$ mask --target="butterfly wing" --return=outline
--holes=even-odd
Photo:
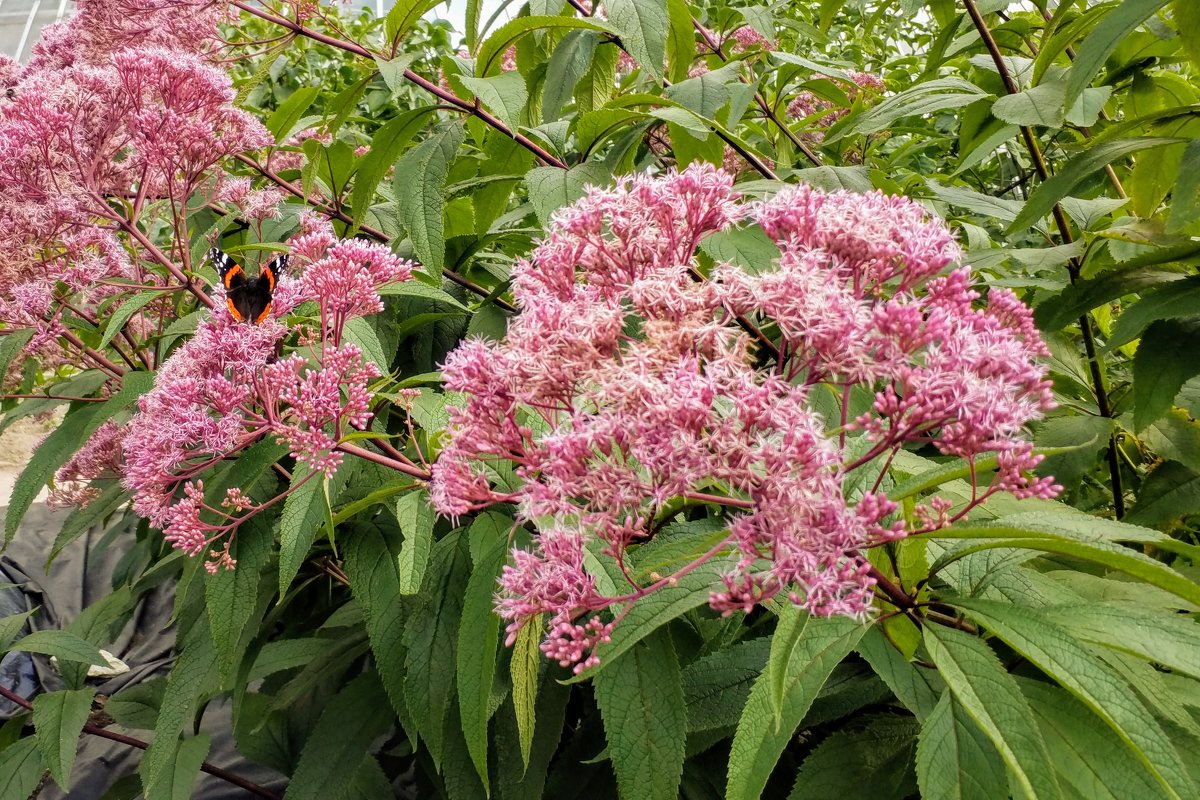
[[[220,279],[225,289],[227,307],[234,319],[240,322],[244,321],[251,316],[246,291],[250,282],[241,266],[228,255],[217,247],[213,247],[209,252],[209,259],[218,273]]]

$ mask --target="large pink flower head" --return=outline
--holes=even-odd
[[[522,309],[503,342],[468,341],[448,357],[443,372],[447,389],[464,394],[465,404],[452,410],[449,436],[433,471],[432,494],[438,510],[457,517],[497,502],[513,502],[540,533],[531,551],[517,550],[502,576],[498,610],[509,622],[509,637],[540,613],[550,616],[543,652],[578,671],[596,662],[595,651],[635,601],[677,579],[671,575],[637,579],[625,564],[628,550],[652,537],[680,500],[720,507],[726,537],[677,575],[713,558],[724,565],[724,579],[712,587],[712,607],[729,614],[782,594],[816,614],[862,615],[870,608],[874,580],[862,549],[913,531],[893,517],[896,505],[870,487],[848,490],[849,473],[912,442],[932,442],[946,453],[971,458],[986,451],[1000,452],[1000,468],[976,500],[1005,489],[1021,496],[1054,494],[1056,486],[1028,475],[1037,460],[1019,432],[1052,404],[1043,368],[1033,361],[1046,354],[1026,307],[1008,292],[993,292],[989,309],[976,310],[967,269],[945,272],[962,254],[944,224],[910,201],[878,194],[824,193],[805,187],[785,190],[763,204],[741,204],[728,175],[702,164],[678,173],[622,180],[614,189],[589,189],[586,197],[556,214],[542,244],[514,272],[514,294]],[[701,238],[751,216],[779,248],[778,258],[749,272],[721,264],[709,282],[698,281],[696,251]],[[628,591],[606,596],[585,566],[589,557],[610,557],[629,582]],[[847,418],[850,390],[855,384],[876,392],[876,411],[857,420]],[[496,461],[513,462],[517,488],[493,486]],[[817,397],[844,397],[840,420],[815,411]],[[755,322],[772,323],[778,337],[764,359]],[[944,504],[919,518],[949,521]]]

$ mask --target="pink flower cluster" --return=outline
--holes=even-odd
[[[788,116],[794,119],[806,119],[820,115],[813,123],[821,130],[806,131],[802,136],[809,145],[818,146],[824,139],[824,131],[849,113],[850,109],[838,106],[829,100],[810,91],[803,91],[788,104],[787,111]],[[877,75],[850,70],[847,74],[851,81],[834,79],[835,83],[845,90],[848,99],[853,103],[861,101],[869,102],[879,97],[886,89],[884,82]]]
[[[66,299],[58,285],[65,282],[72,305],[89,311],[117,291],[110,283],[114,277],[154,285],[160,279],[135,265],[116,232],[122,221],[110,198],[125,198],[137,214],[150,200],[172,200],[181,206],[201,183],[207,170],[224,156],[270,143],[273,139],[259,121],[231,105],[234,94],[229,77],[204,59],[199,49],[210,40],[222,4],[183,0],[82,0],[72,18],[46,28],[27,66],[5,61],[0,70],[9,97],[0,106],[0,248],[7,254],[0,275],[0,314],[39,330],[34,347],[53,341],[60,331],[54,320],[57,300]],[[33,298],[39,294],[37,319],[6,316]]]
[[[861,549],[912,532],[891,518],[896,507],[874,488],[848,493],[847,474],[912,442],[932,442],[946,453],[968,457],[999,450],[1003,467],[991,485],[979,488],[979,500],[999,490],[1049,497],[1058,488],[1027,473],[1037,463],[1020,429],[1052,405],[1044,371],[1034,360],[1046,354],[1025,307],[1007,291],[992,291],[988,310],[974,310],[967,269],[941,274],[962,255],[945,226],[904,198],[792,189],[760,204],[741,204],[728,175],[705,165],[664,176],[625,179],[612,189],[598,189],[555,215],[545,240],[514,272],[514,296],[522,308],[503,343],[469,340],[449,355],[443,371],[447,389],[465,394],[465,406],[451,410],[449,437],[435,466],[431,490],[438,510],[457,517],[499,502],[513,502],[539,532],[532,551],[517,550],[503,573],[498,607],[512,640],[523,624],[543,613],[551,619],[542,652],[580,671],[595,662],[595,648],[633,604],[709,558],[725,565],[724,585],[712,588],[711,605],[728,614],[782,594],[816,614],[864,615],[871,604],[873,580]],[[669,502],[680,498],[721,507],[728,538],[676,574],[635,581],[625,561],[628,548],[652,538]],[[698,241],[749,217],[779,246],[779,259],[750,273],[725,264],[707,282],[694,279]],[[817,393],[847,398],[855,385],[876,393],[876,411],[857,420],[824,417],[813,408]],[[585,566],[588,555],[613,559],[630,582],[626,592],[605,596]],[[768,359],[743,327],[753,320],[774,321],[780,334]],[[512,493],[492,488],[489,468],[497,459],[513,462],[522,484]],[[940,505],[923,516],[942,525],[951,518]]]
[[[396,258],[385,247],[354,241],[334,241],[328,222],[305,217],[301,234],[291,241],[295,264],[313,260],[299,277],[281,275],[274,294],[272,314],[258,326],[236,322],[222,304],[159,369],[154,388],[139,400],[138,412],[120,432],[124,459],[120,467],[126,486],[134,492],[134,509],[161,530],[172,545],[195,556],[275,500],[257,504],[241,494],[224,498],[219,508],[205,503],[200,476],[220,460],[272,434],[287,446],[296,460],[330,476],[342,462],[335,449],[348,428],[364,429],[371,420],[369,382],[381,374],[377,365],[364,359],[359,347],[341,341],[348,318],[380,310],[379,284],[411,277],[411,263]],[[315,364],[295,352],[277,361],[276,354],[289,329],[282,320],[306,299],[318,302],[324,323],[315,342]],[[214,565],[233,567],[227,548],[211,552]]]

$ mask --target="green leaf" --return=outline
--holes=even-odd
[[[429,11],[441,4],[444,0],[397,0],[385,18],[385,31],[388,42],[394,42],[413,27],[419,19]]]
[[[987,645],[975,637],[955,630],[927,624],[924,628],[924,643],[954,698],[997,750],[1008,769],[1016,790],[1031,800],[1061,796],[1046,748],[1028,705],[1012,677]]]
[[[364,361],[376,363],[383,374],[387,374],[390,370],[392,360],[386,353],[374,328],[369,320],[364,317],[352,317],[346,321],[344,328],[344,335],[345,341],[356,345],[361,350]]]
[[[787,665],[784,702],[778,726],[770,701],[770,681],[765,672],[754,685],[738,725],[731,749],[726,794],[728,800],[751,800],[760,796],[775,765],[792,735],[832,671],[855,646],[867,628],[845,617],[812,618],[805,627],[805,634]]]
[[[315,86],[298,87],[287,99],[282,102],[266,121],[265,125],[270,132],[274,134],[276,143],[283,142],[292,131],[293,127],[298,123],[320,94],[323,87]]]
[[[1197,316],[1200,311],[1200,276],[1190,276],[1180,280],[1173,280],[1143,294],[1142,298],[1124,308],[1112,329],[1107,341],[1106,349],[1110,351],[1138,338],[1151,323],[1160,320],[1187,318]]]
[[[663,66],[670,29],[670,24],[666,0],[608,0],[605,6],[609,21],[618,33],[625,48],[641,69],[657,81],[663,78]]]
[[[1070,160],[1054,175],[1035,189],[1029,197],[1022,211],[1009,227],[1007,233],[1014,233],[1028,229],[1049,214],[1057,203],[1069,194],[1089,176],[1115,161],[1140,151],[1179,143],[1182,139],[1155,137],[1132,137],[1094,144]]]
[[[33,609],[28,611],[7,616],[0,618],[0,651],[7,651],[11,643],[25,626],[28,620],[37,610]]]
[[[1146,769],[1122,743],[1097,724],[1095,716],[1081,703],[1061,688],[1038,681],[1018,678],[1021,688],[1029,700],[1064,788],[1073,790],[1074,796],[1083,800],[1124,800],[1135,797],[1155,800],[1170,797]]]
[[[523,768],[528,770],[534,737],[536,718],[535,712],[538,694],[538,669],[542,659],[539,645],[542,632],[542,616],[528,621],[518,632],[510,662],[510,672],[512,684],[512,699],[516,721]]]
[[[1186,381],[1200,374],[1200,317],[1188,320],[1160,320],[1149,325],[1142,335],[1133,363],[1134,428],[1139,432],[1164,415],[1173,405],[1174,399]]]
[[[686,79],[696,55],[696,37],[690,7],[687,0],[667,0],[666,5],[669,22],[669,35],[666,41],[666,56],[668,67],[668,74],[671,81],[677,83]]]
[[[154,730],[166,687],[166,678],[157,678],[125,687],[109,698],[103,710],[119,724],[125,727],[144,730]]]
[[[97,666],[107,666],[107,663],[96,647],[79,636],[68,631],[47,629],[31,633],[10,645],[8,649],[42,654],[64,660],[76,661]]]
[[[1200,679],[1200,626],[1191,618],[1173,613],[1157,613],[1149,609],[1122,604],[1090,603],[1086,605],[1058,606],[1053,609],[1055,621],[1080,640],[1106,646]]]
[[[1181,281],[1183,276],[1176,272],[1153,268],[1142,268],[1108,272],[1094,278],[1081,280],[1064,288],[1058,295],[1051,296],[1040,302],[1035,310],[1035,320],[1042,331],[1053,332],[1073,323],[1093,309],[1119,298],[1153,288]]]
[[[568,170],[551,167],[536,167],[526,175],[529,197],[540,221],[545,225],[554,211],[584,196],[586,185],[603,186],[609,183],[611,176],[602,164],[594,162],[576,165]]]
[[[345,540],[344,562],[354,598],[363,609],[370,646],[375,658],[381,681],[394,708],[402,717],[407,715],[404,687],[405,672],[404,667],[405,653],[403,642],[406,605],[401,595],[396,557],[399,546],[394,530],[370,524],[355,525]]]
[[[96,349],[101,351],[108,346],[135,314],[151,302],[162,297],[162,293],[158,291],[148,291],[136,294],[130,299],[123,303],[110,318],[100,342]]]
[[[488,786],[488,723],[491,716],[493,684],[500,630],[500,620],[494,609],[497,581],[507,553],[508,541],[499,531],[474,523],[467,533],[473,547],[480,543],[483,549],[467,582],[458,634],[457,661],[457,684],[460,715],[464,737],[471,759],[484,786]]]
[[[1136,503],[1126,518],[1130,523],[1158,526],[1175,521],[1185,516],[1196,514],[1200,507],[1200,473],[1176,461],[1167,461],[1157,466],[1143,483]]]
[[[380,126],[372,138],[370,149],[362,158],[355,173],[351,196],[352,218],[356,226],[362,223],[375,200],[378,186],[387,172],[394,164],[400,154],[424,124],[432,109],[421,108],[403,113]]]
[[[594,18],[583,19],[563,16],[527,16],[514,19],[497,29],[481,44],[476,60],[476,75],[485,76],[499,72],[503,54],[520,39],[534,31],[558,29],[562,30],[583,29],[609,33],[614,31],[613,26]]]
[[[41,443],[34,452],[27,465],[15,482],[9,502],[5,522],[5,535],[2,550],[8,545],[21,520],[36,496],[58,470],[91,436],[103,423],[135,402],[139,396],[151,388],[155,376],[147,372],[131,372],[124,375],[122,389],[102,403],[87,403],[85,407],[71,410],[66,417]]]
[[[47,559],[47,569],[60,553],[94,525],[100,524],[123,506],[130,499],[130,492],[119,482],[114,482],[103,490],[99,496],[86,505],[73,508],[57,533]]]
[[[14,360],[23,350],[32,338],[34,331],[28,328],[21,328],[13,329],[9,328],[3,337],[0,337],[0,372],[7,373]]]
[[[871,627],[857,645],[857,650],[903,705],[911,711],[919,721],[925,721],[933,712],[946,686],[935,669],[920,666],[910,661],[889,642],[878,625]]]
[[[745,228],[730,228],[710,234],[700,241],[700,249],[717,263],[728,263],[738,267],[751,275],[758,275],[769,271],[774,263],[780,256],[780,249],[759,226]]]
[[[1060,128],[1065,120],[1065,86],[1059,83],[1044,83],[1026,90],[999,98],[992,106],[992,115],[1006,123],[1024,126],[1039,126],[1051,128]]]
[[[261,517],[256,517],[239,527],[233,539],[233,555],[236,560],[236,570],[220,570],[215,574],[205,576],[205,593],[213,642],[217,652],[220,678],[223,686],[228,686],[229,679],[245,654],[249,638],[258,631],[258,621],[255,617],[256,609],[260,620],[259,589],[263,575],[263,569],[270,560],[274,542],[271,526]]]
[[[930,81],[918,85],[887,99],[868,110],[847,120],[846,127],[834,127],[825,141],[831,143],[853,133],[870,134],[889,128],[896,121],[905,117],[929,115],[937,111],[959,108],[992,96],[974,84],[963,79],[950,77]]]
[[[326,800],[348,796],[364,757],[374,739],[389,730],[392,720],[391,710],[384,700],[384,691],[375,672],[371,671],[360,675],[349,683],[330,700],[308,737],[284,796],[285,800]]]
[[[407,595],[416,594],[421,588],[433,543],[433,531],[435,516],[426,491],[412,491],[401,496],[396,502],[396,514],[404,539],[397,561],[399,580],[398,586],[400,594]]]
[[[599,38],[596,32],[587,30],[576,30],[566,34],[553,50],[547,69],[542,101],[542,122],[552,122],[558,118],[563,107],[571,98],[579,82],[591,67]]]
[[[459,80],[487,107],[491,110],[513,131],[517,130],[522,113],[529,102],[529,94],[523,77],[518,71],[512,71],[481,78],[460,76]]]
[[[1172,797],[1196,797],[1196,791],[1175,747],[1153,716],[1131,692],[1124,680],[1064,630],[1036,611],[979,599],[953,599],[953,603],[1073,694],[1098,716],[1153,774],[1155,778]]]
[[[413,242],[413,249],[426,271],[432,274],[439,274],[444,265],[443,214],[445,204],[444,187],[449,168],[465,135],[461,124],[450,124],[404,154],[396,164],[394,186],[400,218]]]
[[[44,693],[33,698],[33,719],[43,763],[50,771],[59,787],[65,791],[69,790],[69,780],[83,728],[88,719],[95,690],[91,688],[76,690],[67,690]]]
[[[176,746],[174,756],[164,771],[160,772],[146,788],[146,800],[187,800],[193,796],[193,790],[202,765],[207,757],[211,742],[210,735],[202,733],[196,736],[186,738]]]
[[[1100,70],[1108,57],[1139,25],[1161,8],[1167,4],[1168,0],[1125,0],[1119,7],[1107,12],[1078,47],[1066,81],[1064,108],[1071,107]]]
[[[290,491],[285,500],[280,520],[279,591],[281,596],[285,595],[299,571],[330,511],[325,487],[327,480],[322,472],[313,473],[310,467],[298,464],[293,473]]]
[[[855,797],[895,798],[912,796],[916,789],[912,767],[917,741],[918,724],[912,719],[888,714],[877,714],[858,720],[828,736],[804,761],[797,776],[788,800],[838,800]]]
[[[720,109],[727,104],[733,95],[729,85],[738,83],[741,66],[737,61],[718,69],[707,72],[702,75],[682,81],[671,86],[664,92],[665,96],[706,119],[713,119]]]
[[[936,706],[923,724],[916,756],[917,775],[923,800],[1005,800],[1010,796],[1004,765],[995,749],[951,692],[944,692]]]
[[[34,795],[35,790],[41,781],[44,770],[35,737],[26,737],[8,746],[0,752],[0,800],[27,800]]]
[[[688,733],[727,727],[731,720],[740,716],[753,685],[763,671],[772,645],[771,637],[761,637],[738,643],[716,651],[695,660],[684,668],[682,680],[688,717]]]
[[[1172,16],[1176,24],[1176,28],[1185,51],[1191,60],[1194,67],[1200,68],[1200,7],[1188,0],[1172,0]]]
[[[803,653],[801,645],[810,616],[789,602],[780,612],[778,625],[772,639],[771,648],[764,674],[770,687],[770,699],[777,732],[782,720],[783,704],[785,700],[789,683],[788,679],[790,663],[795,656]]]
[[[664,586],[635,603],[612,633],[610,641],[599,644],[595,651],[601,663],[572,678],[570,682],[579,682],[603,671],[606,664],[613,661],[637,642],[668,622],[691,610],[707,603],[712,586],[717,584],[726,567],[714,559],[680,578],[673,584]]]
[[[602,715],[609,753],[617,778],[620,798],[632,800],[674,800],[678,797],[685,753],[686,716],[679,663],[669,635],[664,631],[642,641],[599,673],[594,682],[596,701]]]
[[[141,759],[139,770],[145,787],[159,786],[163,775],[169,772],[176,760],[179,748],[179,736],[193,719],[201,696],[206,689],[215,685],[217,662],[206,613],[202,610],[199,618],[189,628],[181,644],[177,644],[178,656],[170,671],[157,718],[152,743]]]
[[[435,764],[440,764],[446,739],[445,724],[449,708],[453,703],[458,625],[462,616],[463,597],[470,567],[470,560],[466,540],[461,529],[448,535],[437,542],[418,600],[419,604],[410,616],[422,623],[406,626],[404,634],[406,653],[405,697],[413,723],[423,737]]]

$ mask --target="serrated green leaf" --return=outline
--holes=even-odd
[[[37,653],[65,660],[77,661],[96,666],[107,666],[107,663],[96,647],[77,635],[68,631],[47,629],[33,632],[10,645],[8,649],[12,650]]]
[[[77,690],[65,690],[39,694],[33,700],[33,720],[43,764],[49,769],[59,787],[65,791],[69,791],[69,780],[83,728],[89,717],[95,690],[89,688]]]
[[[285,500],[280,520],[279,591],[281,597],[286,594],[315,541],[329,511],[325,485],[326,479],[322,473],[313,473],[309,466],[298,465],[293,474],[290,492]]]
[[[445,198],[444,191],[446,177],[464,136],[463,125],[455,123],[443,128],[404,154],[396,164],[394,187],[400,219],[412,240],[415,254],[429,274],[439,274],[444,265],[445,243],[443,239]]]
[[[193,796],[193,789],[211,745],[211,737],[207,734],[202,733],[196,736],[188,737],[177,743],[174,755],[170,762],[145,789],[146,800],[187,800]]]
[[[726,793],[727,800],[751,800],[760,796],[775,765],[792,735],[832,671],[855,646],[867,628],[845,617],[812,618],[805,628],[805,633],[787,666],[784,701],[778,726],[770,701],[770,682],[765,672],[755,683],[738,724],[731,748]]]
[[[270,559],[274,541],[271,526],[259,516],[240,526],[234,536],[232,550],[237,566],[232,570],[220,570],[215,574],[205,576],[205,595],[214,646],[217,652],[219,673],[222,685],[227,687],[229,679],[245,654],[249,633],[257,632],[259,626],[254,618],[257,608],[260,619],[262,610],[259,606],[259,590],[264,568]]]
[[[1180,143],[1182,139],[1159,137],[1132,137],[1094,144],[1061,167],[1058,172],[1036,188],[1028,198],[1022,211],[1009,227],[1007,233],[1013,233],[1028,229],[1050,213],[1055,205],[1091,175],[1117,160],[1144,150]]]
[[[63,550],[94,525],[100,524],[109,516],[121,508],[129,499],[131,493],[119,482],[114,482],[103,490],[99,496],[86,505],[73,508],[57,534],[47,559],[47,568]]]
[[[1081,703],[1060,687],[1033,680],[1017,678],[1022,690],[1029,700],[1057,769],[1061,785],[1080,800],[1123,800],[1134,797],[1155,800],[1169,796],[1122,743],[1096,724],[1095,716]]]
[[[283,142],[292,131],[293,127],[297,124],[312,105],[321,92],[321,87],[317,86],[298,87],[282,102],[265,122],[266,127],[274,136],[277,143]]]
[[[402,495],[396,502],[396,514],[404,539],[397,561],[400,594],[415,595],[421,588],[433,543],[433,529],[435,518],[427,493],[414,491]]]
[[[954,698],[996,749],[1008,769],[1016,790],[1031,800],[1061,796],[1045,746],[1028,705],[1011,675],[1007,673],[996,656],[980,639],[956,630],[927,624],[924,628],[924,643]]]
[[[1154,13],[1167,4],[1168,0],[1124,0],[1120,6],[1107,12],[1078,47],[1066,80],[1064,107],[1072,106],[1099,71],[1108,57],[1129,34]]]
[[[929,81],[913,87],[884,101],[847,121],[846,127],[835,127],[825,140],[831,143],[853,133],[870,134],[886,129],[899,119],[910,116],[925,116],[937,111],[963,107],[992,95],[974,84],[961,78],[950,77]]]
[[[394,42],[413,27],[419,19],[429,11],[441,4],[444,0],[397,0],[385,18],[385,31],[388,42]]]
[[[144,730],[154,730],[166,687],[166,678],[157,678],[123,688],[106,701],[104,711],[123,727]]]
[[[804,761],[796,777],[789,800],[836,800],[853,797],[907,797],[912,795],[916,788],[912,765],[916,749],[919,726],[913,719],[880,713],[861,719],[833,733],[820,743]]]
[[[638,641],[668,622],[691,610],[707,603],[712,586],[718,584],[726,566],[713,560],[679,578],[676,583],[662,587],[635,603],[619,625],[613,630],[610,641],[599,644],[595,651],[601,663],[572,678],[571,682],[582,681],[605,670],[605,664],[613,661]]]
[[[177,646],[178,656],[170,671],[157,718],[152,741],[142,758],[139,767],[144,787],[157,786],[175,762],[179,748],[179,736],[193,719],[201,695],[216,683],[217,658],[211,640],[210,626],[206,618],[206,611],[202,609],[199,619],[192,624],[182,642]]]
[[[789,602],[779,613],[779,620],[774,634],[771,638],[771,650],[764,673],[770,688],[769,698],[775,719],[776,734],[782,721],[781,717],[789,683],[788,679],[792,657],[804,655],[801,645],[810,616]]]
[[[1171,280],[1143,294],[1141,299],[1124,308],[1108,338],[1106,349],[1110,351],[1138,338],[1149,325],[1158,320],[1178,319],[1197,316],[1200,309],[1200,279],[1195,275],[1179,280]]]
[[[389,729],[392,716],[377,674],[371,670],[355,678],[330,700],[308,736],[285,794],[285,800],[326,800],[348,796],[360,766],[373,740]]]
[[[518,632],[510,662],[510,672],[512,684],[512,698],[523,768],[528,770],[535,730],[538,689],[538,668],[541,662],[540,641],[542,633],[542,618],[540,614],[526,623]]]
[[[945,692],[922,726],[916,757],[917,774],[922,798],[926,800],[1004,800],[1010,796],[1004,765],[996,750],[950,692]]]
[[[686,715],[679,663],[669,635],[664,631],[643,640],[600,672],[594,682],[596,701],[603,719],[609,754],[617,777],[620,798],[634,800],[648,799],[673,800],[678,797],[684,758]]]
[[[1184,320],[1161,320],[1151,323],[1142,334],[1140,343],[1133,362],[1134,427],[1140,431],[1164,415],[1172,407],[1175,398],[1184,384],[1190,379],[1200,374],[1200,318]]]
[[[437,541],[412,617],[421,620],[421,624],[406,626],[404,637],[406,652],[405,696],[410,716],[423,738],[435,763],[440,765],[447,736],[445,728],[449,708],[453,705],[457,717],[457,705],[453,703],[458,626],[462,617],[463,596],[470,569],[470,557],[463,533],[460,529]]]
[[[488,108],[492,111],[513,131],[519,127],[522,112],[529,103],[529,94],[523,77],[518,71],[512,71],[481,78],[460,76],[459,80]]]
[[[458,699],[463,732],[471,760],[484,786],[488,786],[488,723],[491,716],[491,699],[500,635],[500,620],[494,609],[497,580],[507,552],[507,539],[498,531],[472,525],[467,534],[472,548],[478,546],[474,539],[484,539],[483,547],[467,582],[458,634],[457,661],[457,679]]]
[[[1053,332],[1077,321],[1079,317],[1104,304],[1125,296],[1160,287],[1168,287],[1184,278],[1179,273],[1157,268],[1140,268],[1106,273],[1097,277],[1079,281],[1063,289],[1061,293],[1046,298],[1035,308],[1035,320],[1042,331]]]
[[[613,26],[595,18],[582,19],[562,16],[527,16],[514,19],[494,31],[481,45],[476,60],[476,75],[487,76],[500,71],[503,53],[523,37],[535,31],[560,29],[564,30],[583,29],[610,33],[614,31]]]
[[[384,349],[376,332],[370,321],[364,317],[351,317],[344,326],[344,341],[354,344],[361,350],[364,361],[376,363],[383,374],[390,372],[391,364],[391,359]]]
[[[1179,755],[1170,739],[1121,678],[1064,630],[1036,611],[979,599],[954,599],[953,603],[1073,694],[1101,719],[1150,771],[1170,796],[1184,798],[1196,796],[1196,791]]]
[[[530,200],[540,220],[546,225],[554,211],[584,196],[586,186],[590,185],[599,186],[606,185],[611,178],[604,165],[594,162],[574,166],[567,171],[553,167],[537,167],[530,171],[526,176]]]
[[[663,67],[670,28],[666,0],[608,0],[606,7],[608,19],[619,35],[624,47],[643,70],[657,81],[663,78]]]
[[[1196,513],[1200,508],[1200,473],[1178,462],[1168,461],[1157,466],[1144,481],[1137,501],[1126,518],[1129,522],[1144,525],[1162,525]]]
[[[0,800],[27,800],[32,796],[42,777],[44,770],[35,737],[27,737],[17,741],[0,752]]]
[[[161,297],[162,293],[158,291],[149,291],[136,294],[130,299],[123,303],[110,318],[100,342],[96,349],[103,350],[120,332],[131,318],[139,311],[151,302]]]
[[[925,721],[933,712],[945,690],[945,685],[935,669],[919,666],[911,662],[890,643],[877,625],[871,627],[859,642],[856,649],[870,665],[875,672],[893,692],[902,704],[912,712],[919,721]]]
[[[771,649],[771,637],[760,637],[721,649],[693,661],[684,668],[682,679],[688,718],[688,733],[727,727],[731,720],[740,716],[753,685],[763,671]]]
[[[352,220],[357,225],[362,223],[374,202],[379,184],[389,169],[393,166],[400,154],[425,123],[427,115],[432,112],[432,108],[421,108],[403,113],[381,125],[372,138],[370,150],[363,156],[355,173],[353,188],[351,194]]]
[[[551,122],[557,119],[563,107],[573,96],[577,85],[591,67],[599,38],[596,32],[588,30],[575,30],[567,33],[556,46],[550,58],[542,98],[542,122]]]

